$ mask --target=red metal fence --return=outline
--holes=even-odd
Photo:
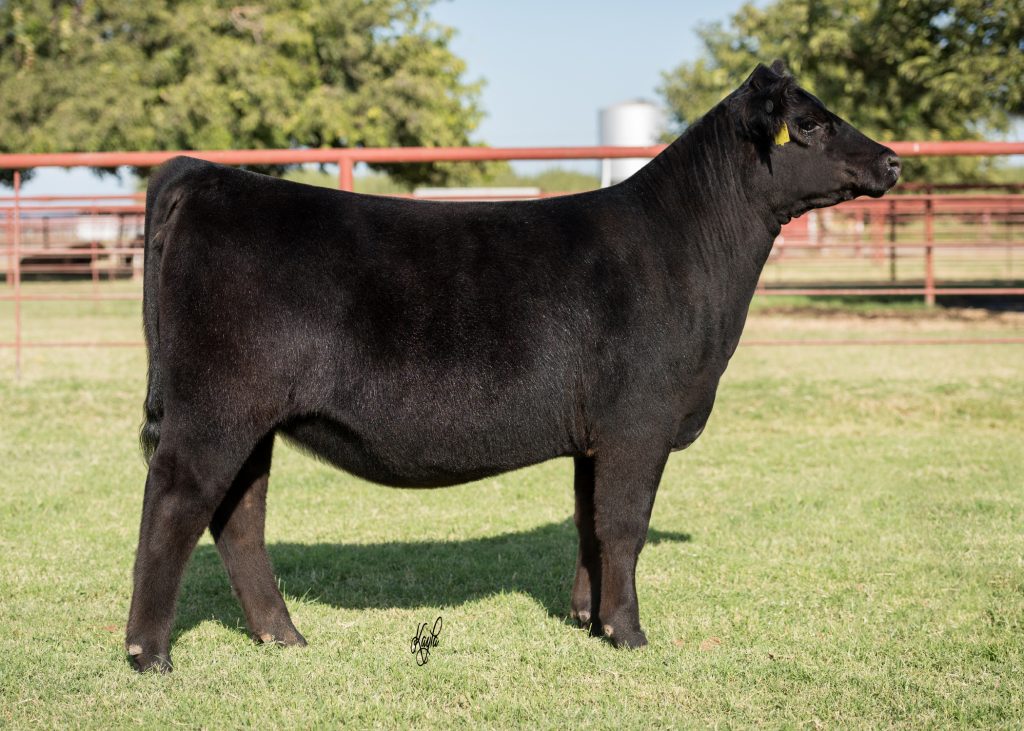
[[[785,227],[775,245],[758,292],[769,295],[917,295],[931,303],[943,295],[1024,295],[1024,288],[1016,285],[1024,270],[1018,251],[1024,247],[1024,186],[1010,184],[1001,187],[917,185],[878,200],[861,199],[805,215]],[[140,299],[139,291],[108,291],[101,282],[141,275],[143,196],[22,196],[20,170],[38,167],[153,167],[180,153],[226,164],[338,164],[340,189],[353,190],[353,168],[358,162],[381,163],[505,160],[560,160],[653,157],[663,146],[644,147],[508,148],[391,148],[0,155],[0,169],[14,169],[14,196],[0,197],[0,254],[10,292],[0,291],[0,302],[13,301],[14,337],[0,348],[14,348],[16,370],[20,370],[23,348],[140,345],[134,341],[97,341],[23,340],[22,302],[48,301]],[[994,142],[899,142],[889,144],[899,155],[1024,155],[1024,143]],[[88,277],[93,285],[88,292],[24,292],[22,281],[37,275]]]
[[[934,304],[937,296],[1024,296],[1019,280],[1024,280],[1024,262],[1018,250],[1024,249],[1024,195],[933,193],[924,194],[891,194],[883,199],[860,199],[829,209],[814,211],[788,225],[776,241],[758,292],[773,295],[921,295],[928,305]]]

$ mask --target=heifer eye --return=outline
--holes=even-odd
[[[803,133],[808,134],[819,128],[820,126],[816,121],[809,119],[801,120],[798,124],[799,128]]]

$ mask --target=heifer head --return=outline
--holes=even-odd
[[[873,141],[825,107],[821,101],[798,86],[779,60],[770,68],[760,64],[742,85],[725,101],[737,123],[739,137],[752,145],[760,163],[760,172],[754,182],[780,225],[811,209],[833,205],[861,195],[879,197],[892,187],[899,178],[901,167],[899,158],[891,149]]]

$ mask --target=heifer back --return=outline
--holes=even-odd
[[[863,137],[795,84],[780,67],[759,67],[744,84],[632,179],[606,190],[554,199],[512,203],[423,203],[312,188],[182,157],[165,164],[151,182],[147,198],[144,316],[150,364],[142,444],[150,460],[126,643],[135,668],[170,670],[169,635],[181,573],[199,535],[209,525],[255,638],[266,643],[304,644],[278,591],[263,543],[265,497],[274,435],[278,433],[357,476],[393,486],[432,487],[459,483],[560,456],[573,456],[579,549],[571,615],[618,646],[643,646],[633,577],[667,454],[695,441],[710,415],[717,385],[738,340],[757,278],[779,229],[791,216],[861,194],[882,195],[897,179],[900,165],[891,151]]]

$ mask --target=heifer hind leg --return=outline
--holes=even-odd
[[[154,669],[165,672],[171,670],[169,645],[180,581],[196,543],[228,491],[248,451],[239,454],[238,444],[216,444],[193,437],[179,438],[183,432],[165,428],[160,443],[151,459],[146,483],[139,540],[134,571],[134,587],[126,633],[126,647],[134,668],[141,671]]]
[[[579,536],[579,543],[576,567],[576,572],[571,595],[571,616],[581,627],[591,624],[591,618],[597,615],[600,597],[600,573],[601,563],[594,523],[594,459],[590,457],[576,457],[574,480],[575,504],[574,520]]]
[[[304,646],[307,642],[294,626],[275,580],[264,538],[266,501],[274,436],[272,432],[258,444],[238,474],[210,522],[210,529],[225,566],[234,591],[240,602],[253,637],[259,642]]]

